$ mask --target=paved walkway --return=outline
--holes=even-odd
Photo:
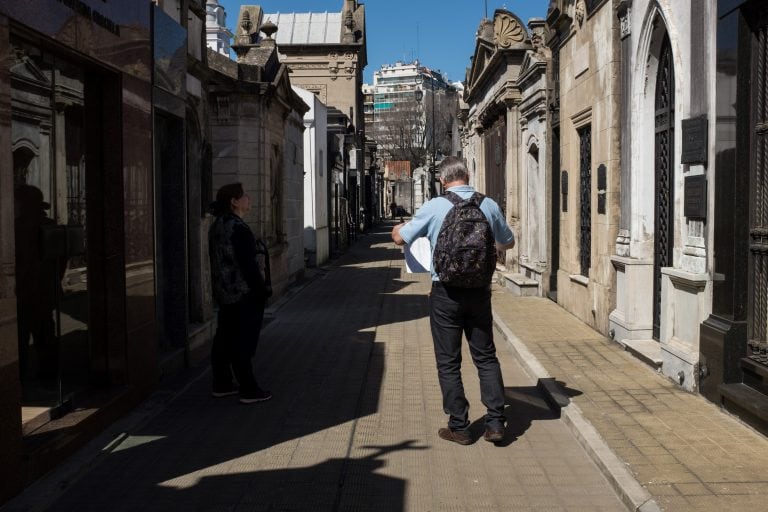
[[[247,406],[238,405],[236,397],[210,398],[210,375],[204,374],[155,415],[119,438],[93,468],[73,483],[51,474],[55,486],[66,487],[49,509],[59,511],[167,511],[441,511],[626,511],[610,484],[565,423],[548,406],[535,382],[520,366],[510,345],[501,336],[497,344],[507,389],[509,430],[499,448],[480,439],[474,445],[465,447],[440,440],[435,432],[447,422],[442,409],[427,316],[428,276],[403,274],[401,252],[392,245],[385,225],[380,232],[361,238],[349,253],[332,266],[320,271],[312,281],[274,312],[274,319],[264,330],[255,365],[262,384],[274,392],[273,401]],[[478,381],[465,348],[465,384],[472,409],[473,431],[479,439],[483,430]],[[9,510],[43,509],[42,494],[33,488]]]
[[[768,440],[701,397],[684,391],[547,299],[514,297],[499,289],[494,300],[496,319],[529,373],[539,377],[556,379],[572,403],[563,410],[564,417],[587,446],[593,441],[599,453],[602,442],[618,459],[619,464],[613,464],[609,453],[601,463],[614,483],[635,496],[624,496],[625,501],[638,505],[651,496],[663,510],[678,512],[768,511]],[[624,478],[622,465],[626,468],[647,493],[645,497]]]

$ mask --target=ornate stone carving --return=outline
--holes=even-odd
[[[537,32],[533,32],[531,36],[531,43],[533,47],[536,52],[539,52],[543,46],[543,39],[542,35]]]
[[[245,10],[242,15],[240,23],[240,33],[237,38],[237,43],[240,45],[247,45],[251,44],[251,35],[253,27],[253,24],[250,17],[250,13],[246,10]]]
[[[516,19],[509,15],[505,14],[499,14],[494,21],[494,42],[498,47],[507,48],[516,43],[520,43],[524,41],[526,36],[525,30]]]
[[[355,29],[355,24],[353,15],[351,11],[347,11],[345,15],[344,16],[344,25],[349,32],[353,31],[354,27]]]
[[[584,0],[578,0],[575,6],[574,11],[574,18],[580,28],[583,24],[586,16],[586,5]]]
[[[272,39],[272,36],[278,31],[278,27],[270,20],[268,20],[260,27],[260,31],[264,33],[267,39]]]
[[[631,2],[626,1],[622,1],[619,5],[617,9],[617,14],[619,18],[620,24],[620,38],[624,39],[630,35],[631,31]]]
[[[296,85],[315,94],[323,103],[327,103],[327,84],[315,84],[311,83],[307,84],[303,83],[296,83]]]
[[[243,14],[242,19],[240,24],[242,31],[247,34],[250,34],[252,29],[253,25],[251,21],[249,12],[245,11]]]

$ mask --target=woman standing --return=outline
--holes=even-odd
[[[213,396],[222,397],[239,393],[241,403],[247,404],[269,400],[273,395],[258,385],[253,373],[252,360],[258,341],[266,302],[272,292],[269,284],[268,263],[268,253],[263,243],[257,241],[243,218],[251,208],[251,199],[244,191],[241,183],[231,183],[220,188],[211,209],[216,218],[209,231],[209,245],[214,297],[219,304],[218,325],[212,346],[211,359],[213,378]],[[263,255],[266,264],[261,269],[258,260]],[[239,387],[232,382],[233,373]]]

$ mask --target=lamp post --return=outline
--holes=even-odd
[[[431,99],[431,131],[432,159],[429,171],[430,193],[430,198],[436,197],[435,180],[436,167],[435,128],[435,99],[434,78],[430,73]]]

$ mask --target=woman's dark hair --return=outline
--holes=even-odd
[[[236,183],[232,183],[222,186],[217,192],[215,201],[211,203],[210,208],[211,213],[216,216],[220,216],[232,212],[231,201],[233,199],[241,199],[245,193],[241,182]]]

